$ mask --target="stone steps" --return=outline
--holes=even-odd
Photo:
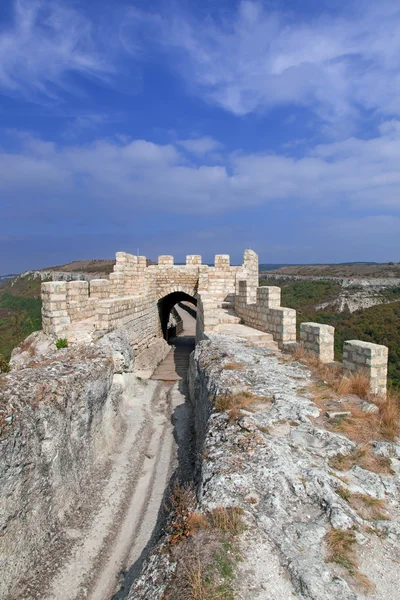
[[[233,310],[234,308],[234,303],[229,301],[223,301],[221,304],[221,308],[225,309],[229,309]]]
[[[232,309],[226,309],[222,308],[218,310],[218,315],[219,323],[222,324],[236,324],[240,323],[240,319]]]
[[[278,345],[274,340],[272,334],[257,330],[242,324],[235,324],[225,323],[217,326],[216,333],[220,333],[226,335],[230,335],[246,339],[251,345],[261,347],[266,347],[271,349],[278,350]]]

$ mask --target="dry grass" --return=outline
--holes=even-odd
[[[174,516],[185,515],[185,528],[188,533],[175,539],[171,549],[173,559],[177,564],[175,577],[168,587],[163,597],[167,600],[234,600],[234,590],[233,585],[235,566],[240,558],[235,539],[244,529],[242,518],[243,512],[239,507],[219,507],[205,513],[195,512],[188,512],[192,502],[191,495],[183,488],[177,488],[174,492],[173,503],[177,512]]]
[[[372,440],[381,439],[384,437],[381,430],[381,421],[379,413],[368,413],[363,411],[360,406],[349,402],[341,404],[340,410],[349,411],[351,414],[340,419],[332,424],[334,430],[345,435],[354,441],[365,444]]]
[[[206,600],[208,592],[206,584],[204,583],[205,577],[204,568],[201,563],[199,558],[194,564],[187,566],[187,583],[191,594],[187,596],[192,600]]]
[[[354,510],[365,520],[387,520],[389,519],[386,508],[386,504],[384,500],[378,499],[366,494],[357,492],[353,493],[347,487],[339,486],[335,492],[344,500],[347,501]]]
[[[352,413],[334,426],[337,430],[345,434],[354,441],[367,443],[371,440],[382,439],[392,441],[396,439],[400,431],[400,399],[398,393],[389,392],[386,400],[378,399],[374,402],[378,407],[379,411],[375,413],[364,412],[359,405],[352,402],[342,403],[341,410],[347,410]]]
[[[349,490],[343,486],[339,486],[336,491],[339,496],[343,499],[347,501],[349,501],[351,496],[351,494],[350,490]]]
[[[212,527],[233,535],[237,535],[244,531],[243,516],[243,510],[239,507],[234,507],[226,508],[221,506],[211,511],[209,515]]]
[[[386,504],[384,500],[374,498],[366,494],[358,493],[354,493],[350,495],[349,502],[353,509],[365,520],[388,520],[389,518]]]
[[[169,544],[173,545],[181,542],[186,538],[194,534],[195,528],[194,522],[188,518],[195,512],[196,499],[194,491],[189,485],[182,486],[177,481],[171,494],[169,500],[169,506],[164,507],[173,515],[173,519],[167,529]]]
[[[201,530],[205,530],[210,528],[210,521],[204,513],[199,512],[195,512],[189,514],[187,518],[187,527],[190,535],[194,535],[197,531]]]
[[[378,401],[381,431],[384,433],[385,438],[393,441],[400,433],[400,392],[389,389],[387,396],[386,401],[382,400]]]
[[[230,420],[232,421],[237,420],[242,416],[241,410],[251,410],[252,406],[263,403],[264,404],[269,402],[270,398],[258,396],[250,392],[245,391],[232,394],[227,394],[218,396],[215,401],[214,407],[217,412],[227,412]]]
[[[370,399],[371,395],[369,389],[369,380],[367,372],[363,370],[355,372],[344,372],[343,367],[339,364],[325,364],[320,362],[316,354],[305,351],[303,346],[299,345],[298,349],[292,354],[292,358],[306,364],[314,373],[321,380],[340,396],[350,395],[353,394],[362,398]]]
[[[359,571],[355,547],[357,542],[355,532],[347,530],[331,529],[327,534],[325,538],[328,550],[327,562],[333,562],[345,568],[351,577],[366,590],[371,590],[373,585],[364,574]]]
[[[386,399],[374,397],[370,392],[368,374],[362,370],[355,372],[344,372],[341,365],[328,365],[320,363],[315,355],[306,353],[301,346],[292,356],[307,365],[318,379],[319,383],[310,386],[310,390],[317,405],[322,409],[326,408],[327,402],[339,398],[350,397],[348,401],[340,403],[340,411],[351,411],[350,415],[333,424],[333,428],[357,442],[366,443],[374,439],[381,439],[394,441],[400,433],[400,392],[389,390]],[[380,411],[373,413],[364,412],[361,408],[361,404],[355,400],[351,400],[351,395],[375,403]]]
[[[351,575],[355,575],[358,565],[357,559],[355,555],[355,551],[356,537],[354,531],[334,529],[331,529],[327,534],[325,539],[329,552],[328,561],[337,563],[347,569]]]
[[[245,369],[245,365],[235,362],[228,362],[230,363],[226,363],[222,368],[224,370],[243,370]]]
[[[377,473],[382,473],[393,474],[390,459],[376,455],[372,450],[369,444],[364,447],[358,447],[353,451],[347,455],[341,455],[339,454],[329,460],[329,464],[331,468],[341,471],[349,471],[355,464],[367,470]]]

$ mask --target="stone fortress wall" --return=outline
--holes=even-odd
[[[66,337],[71,343],[85,339],[85,334],[102,333],[123,327],[129,330],[132,345],[137,356],[163,336],[160,317],[160,305],[168,296],[178,300],[192,298],[197,305],[197,339],[201,340],[224,323],[241,323],[271,334],[281,350],[288,350],[296,345],[296,310],[281,307],[281,289],[274,286],[259,287],[259,269],[257,253],[246,249],[242,266],[230,266],[230,255],[216,255],[214,266],[203,265],[201,255],[186,256],[186,265],[175,265],[173,256],[160,256],[157,265],[146,266],[146,258],[118,251],[114,270],[108,278],[89,281],[57,281],[42,283],[43,317],[43,333],[55,338]],[[356,341],[346,341],[343,357],[344,367],[351,371],[362,369],[368,373],[372,393],[384,396],[386,392],[388,349],[384,346]],[[306,351],[316,354],[322,363],[333,362],[334,332],[332,327],[315,323],[303,323],[300,328],[300,341]]]

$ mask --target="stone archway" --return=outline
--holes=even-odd
[[[158,300],[158,309],[161,329],[164,339],[167,339],[167,327],[170,313],[172,308],[178,303],[182,301],[188,301],[197,306],[197,300],[194,296],[190,295],[185,292],[181,291],[175,291],[170,293]]]

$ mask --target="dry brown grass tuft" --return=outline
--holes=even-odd
[[[369,378],[367,372],[363,370],[355,372],[344,372],[341,364],[325,364],[320,362],[316,354],[307,352],[302,348],[301,344],[297,351],[291,355],[293,358],[307,365],[314,373],[321,380],[340,396],[344,396],[352,394],[367,399],[371,398],[371,393],[369,387]]]
[[[218,396],[215,401],[214,407],[217,412],[226,412],[231,411],[238,416],[240,409],[249,409],[256,404],[265,403],[269,402],[270,398],[258,396],[250,392],[245,391],[232,394],[227,394]]]
[[[225,370],[243,370],[245,369],[245,365],[235,362],[230,362],[228,363],[227,363],[222,367],[224,371]]]
[[[393,474],[390,459],[376,455],[368,444],[364,447],[358,447],[352,452],[344,456],[339,454],[330,459],[329,464],[331,468],[341,471],[349,471],[355,464],[367,470],[377,473],[382,473]]]
[[[360,442],[367,443],[372,440],[384,439],[385,440],[394,441],[400,433],[400,399],[398,393],[389,392],[386,400],[380,399],[375,399],[375,404],[378,406],[379,412],[373,413],[364,412],[360,406],[352,402],[341,403],[341,410],[350,411],[352,414],[344,418],[334,425],[335,429],[343,433],[356,442]]]
[[[188,566],[186,570],[188,590],[187,599],[190,600],[208,600],[210,591],[208,586],[206,582],[206,575],[204,566],[199,558],[198,560]]]
[[[345,397],[349,397],[346,402],[340,402],[340,411],[350,411],[350,415],[335,422],[327,423],[328,427],[332,427],[357,442],[366,443],[372,440],[383,439],[393,441],[400,435],[400,392],[389,390],[386,399],[373,397],[369,389],[369,379],[365,371],[359,371],[354,373],[344,372],[340,365],[326,365],[322,364],[300,350],[293,355],[309,366],[320,381],[309,386],[314,402],[322,409],[326,409],[329,402]],[[351,398],[351,395],[375,403],[379,410],[378,412],[366,412],[362,410],[360,401]]]
[[[387,511],[386,502],[383,500],[375,498],[367,494],[356,492],[352,493],[347,487],[339,486],[336,491],[341,498],[349,503],[352,508],[365,520],[388,520],[389,518]]]
[[[351,575],[355,574],[358,567],[358,562],[355,553],[356,536],[354,531],[334,529],[331,529],[327,534],[325,539],[329,552],[328,561],[337,563],[347,569]]]
[[[236,538],[244,529],[242,518],[243,512],[239,507],[218,507],[206,513],[192,512],[187,515],[186,526],[191,534],[180,538],[180,544],[173,545],[170,550],[177,565],[175,576],[165,591],[163,598],[167,600],[234,600],[234,580],[236,563],[241,559]],[[185,504],[186,493],[178,491],[178,505]]]
[[[382,439],[381,422],[379,413],[368,413],[363,411],[360,406],[349,402],[341,404],[341,410],[350,412],[351,414],[340,419],[332,424],[333,429],[345,435],[354,441],[362,443],[367,443],[372,440]]]
[[[189,514],[187,518],[187,527],[191,535],[194,535],[197,531],[201,530],[205,530],[210,528],[210,524],[209,520],[205,514],[200,512],[195,512]]]
[[[210,519],[213,527],[227,533],[234,535],[239,534],[244,531],[244,526],[242,518],[243,516],[243,510],[239,507],[231,507],[227,508],[220,506],[210,512]]]
[[[336,563],[346,569],[353,580],[363,587],[366,591],[373,589],[373,585],[365,575],[359,571],[356,553],[356,536],[354,531],[345,530],[331,529],[327,534],[325,539],[328,549],[328,554],[327,561]]]
[[[188,485],[181,486],[178,482],[176,482],[172,493],[169,499],[169,507],[166,507],[169,512],[172,512],[174,517],[167,529],[168,535],[169,533],[168,542],[172,545],[177,544],[189,536],[193,535],[193,523],[189,524],[189,518],[195,508],[196,500],[194,490]]]
[[[236,407],[229,410],[228,411],[228,418],[229,422],[236,422],[241,418],[243,417],[245,413],[240,409],[240,408]]]
[[[387,439],[394,441],[400,432],[400,391],[389,390],[387,396],[386,401],[381,399],[377,401],[379,409],[380,423],[380,427],[383,435]]]
[[[351,494],[350,490],[343,486],[339,486],[336,491],[339,496],[343,499],[347,501],[349,501],[351,496]]]
[[[389,518],[386,504],[384,500],[374,498],[366,494],[360,493],[354,493],[350,495],[349,502],[352,507],[364,520],[388,520]]]

